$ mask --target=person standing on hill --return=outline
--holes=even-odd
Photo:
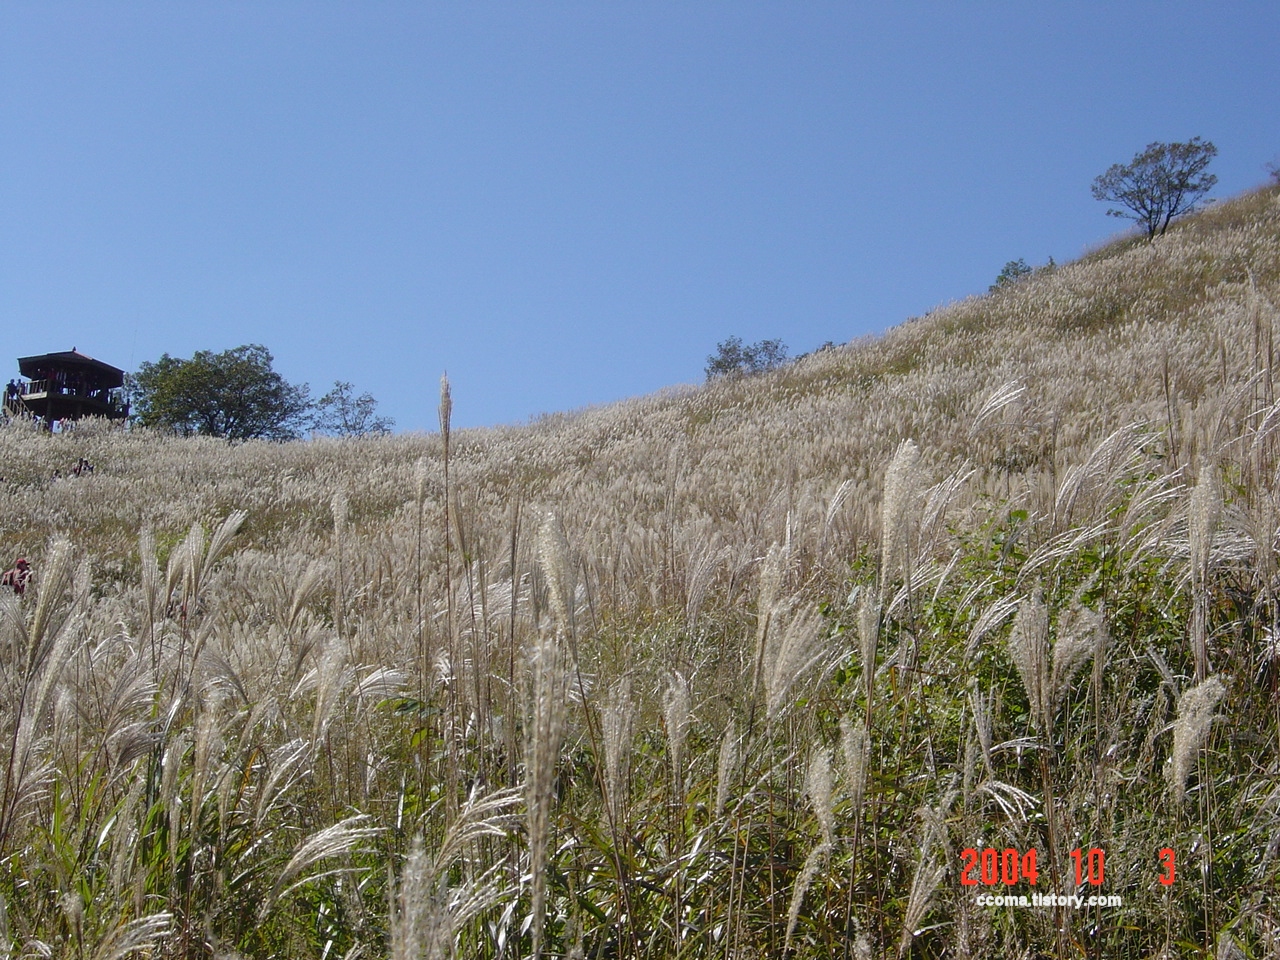
[[[17,596],[23,595],[31,576],[30,565],[26,559],[20,557],[15,562],[15,566],[0,576],[0,586],[11,587]]]

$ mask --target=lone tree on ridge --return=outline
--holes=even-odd
[[[1022,258],[1006,262],[995,281],[989,288],[989,292],[994,292],[1013,285],[1025,277],[1032,275],[1035,270]]]
[[[788,347],[779,339],[766,339],[746,346],[740,337],[733,336],[717,344],[717,353],[708,356],[705,371],[708,382],[721,378],[731,378],[776,369],[787,361]]]
[[[1123,209],[1109,208],[1108,215],[1135,220],[1145,227],[1148,241],[1164,234],[1173,217],[1194,211],[1199,203],[1217,182],[1217,176],[1204,172],[1218,151],[1213,143],[1195,137],[1184,143],[1151,143],[1127,165],[1115,164],[1093,181],[1092,192],[1095,199],[1119,204]]]

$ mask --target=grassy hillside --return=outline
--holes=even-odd
[[[778,372],[490,430],[283,445],[172,438],[89,426],[46,437],[19,423],[0,428],[0,550],[33,558],[38,580],[24,598],[0,597],[0,954],[76,956],[504,957],[1273,956],[1280,948],[1280,916],[1267,898],[1280,886],[1280,649],[1275,642],[1280,408],[1273,375],[1280,294],[1280,195],[1272,188],[1212,208],[1151,245],[1125,241],[991,295],[944,307],[878,337],[812,355]],[[1121,902],[1080,908],[987,906],[980,895],[1118,896]],[[53,481],[82,455],[97,465],[93,476]]]

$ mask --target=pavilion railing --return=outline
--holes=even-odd
[[[48,378],[17,382],[18,396],[59,396],[78,397],[92,400],[102,404],[113,411],[121,411],[125,409],[124,390],[103,388],[94,389],[80,384],[70,385]]]

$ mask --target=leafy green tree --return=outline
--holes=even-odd
[[[1095,199],[1119,204],[1122,209],[1108,209],[1107,215],[1135,220],[1144,227],[1149,241],[1164,234],[1173,218],[1193,211],[1217,182],[1217,176],[1204,172],[1218,151],[1214,144],[1196,137],[1185,143],[1151,143],[1127,165],[1115,164],[1092,182],[1092,193]]]
[[[740,375],[747,366],[742,339],[736,336],[732,336],[717,344],[717,350],[716,354],[708,356],[705,371],[707,382],[722,377],[730,377]]]
[[[388,433],[394,425],[394,418],[376,416],[377,400],[368,392],[355,396],[353,384],[343,381],[335,381],[333,389],[320,398],[315,406],[316,412],[313,422],[314,428],[320,432],[340,436],[357,436]]]
[[[260,438],[281,440],[299,437],[311,406],[307,384],[291,385],[272,366],[272,354],[261,344],[248,344],[218,353],[198,351],[189,359],[173,358],[166,353],[156,363],[144,362],[130,384],[135,420],[143,425],[171,429],[182,435],[202,434],[236,440]]]
[[[998,275],[995,281],[989,288],[989,292],[994,292],[1015,283],[1019,280],[1034,273],[1033,268],[1029,266],[1022,257],[1016,260],[1008,261]]]
[[[775,369],[786,362],[789,348],[779,339],[767,339],[746,346],[740,337],[733,336],[717,344],[717,353],[709,356],[705,370],[707,382],[724,377],[733,377]]]

